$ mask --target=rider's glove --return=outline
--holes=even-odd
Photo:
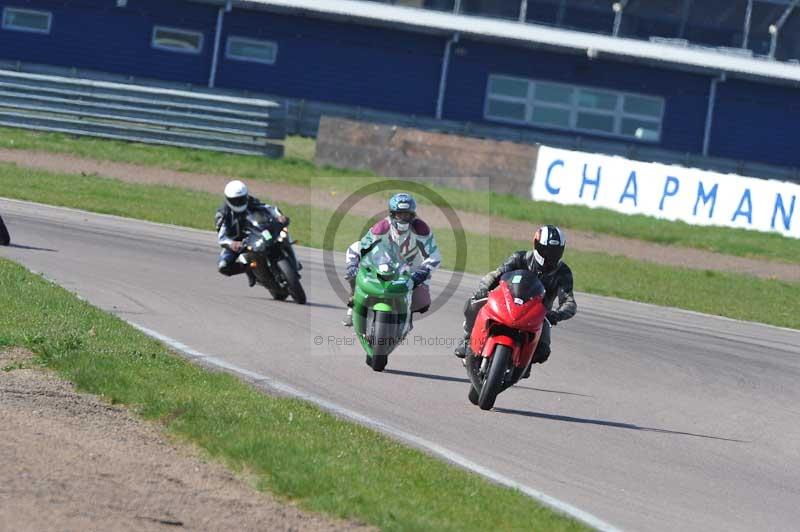
[[[278,221],[286,227],[288,227],[290,222],[290,218],[288,216],[282,215],[278,217]]]
[[[489,290],[486,286],[481,285],[474,293],[472,297],[473,300],[477,300],[484,299],[488,297]]]
[[[358,272],[359,266],[357,265],[349,265],[346,269],[345,276],[345,280],[349,281],[356,278]]]
[[[558,314],[554,311],[549,311],[545,314],[547,319],[551,325],[552,326],[556,326],[559,321]]]
[[[421,284],[426,280],[427,280],[430,275],[428,269],[421,268],[414,271],[411,277],[414,283],[415,287]]]

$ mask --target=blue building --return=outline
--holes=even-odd
[[[789,0],[739,0],[736,9],[751,6],[744,46],[731,49],[742,32],[700,20],[706,27],[692,21],[690,0],[665,2],[661,13],[632,1],[627,18],[621,8],[610,10],[606,2],[579,2],[564,0],[459,1],[401,0],[402,6],[355,0],[1,0],[0,62],[24,68],[28,65],[44,65],[250,92],[486,126],[500,126],[552,138],[597,140],[610,146],[650,148],[678,154],[694,154],[795,168],[800,166],[796,137],[800,120],[800,66],[786,59],[800,49],[800,37],[785,38],[777,48],[776,32],[764,37],[765,23],[790,28],[796,21]],[[708,37],[701,47],[689,44],[692,36]],[[713,3],[730,7],[732,0]]]

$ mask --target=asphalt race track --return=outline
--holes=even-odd
[[[303,281],[310,303],[306,306],[273,301],[262,287],[248,288],[244,277],[226,279],[216,273],[217,249],[213,233],[152,224],[0,199],[0,211],[12,235],[12,247],[0,248],[0,256],[23,263],[107,311],[235,365],[275,379],[439,445],[478,464],[582,510],[621,530],[796,530],[800,521],[800,332],[577,293],[578,315],[553,330],[553,354],[547,365],[535,367],[533,377],[499,396],[494,412],[483,412],[467,402],[468,383],[460,362],[450,354],[460,329],[462,302],[476,285],[476,276],[465,276],[457,294],[435,314],[417,320],[408,342],[391,356],[386,373],[372,373],[351,333],[339,324],[344,309],[324,275],[320,251],[300,248],[298,252],[304,264]],[[434,282],[434,295],[445,285],[449,273],[440,271]]]

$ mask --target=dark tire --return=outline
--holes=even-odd
[[[501,345],[496,345],[487,376],[481,389],[478,400],[478,406],[483,410],[491,410],[493,407],[498,394],[500,393],[504,375],[509,366],[512,354],[509,347]]]
[[[470,390],[468,396],[469,401],[474,405],[478,405],[479,403],[479,393],[475,387],[471,385]]]
[[[378,372],[382,372],[385,368],[388,362],[388,355],[377,355],[373,354],[371,367],[374,371]]]
[[[268,288],[268,290],[273,298],[276,300],[281,301],[285,300],[289,295],[286,291],[279,289],[272,289]]]
[[[391,315],[384,312],[375,312],[374,318],[373,351],[373,355],[371,359],[371,366],[374,371],[380,372],[384,370],[388,362],[388,355],[395,347],[393,344],[395,337],[397,327]]]
[[[10,244],[10,236],[8,231],[1,217],[0,218],[0,245],[7,246]]]
[[[299,304],[305,304],[307,301],[306,295],[300,282],[298,273],[292,266],[288,259],[285,258],[278,261],[277,265],[287,283],[287,290],[294,300]]]

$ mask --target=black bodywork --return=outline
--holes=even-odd
[[[8,231],[3,221],[2,217],[0,217],[0,245],[7,246],[10,244],[10,236]]]
[[[283,300],[290,294],[296,302],[302,304],[306,303],[306,296],[299,281],[300,277],[299,271],[302,267],[296,257],[285,224],[278,221],[265,209],[259,209],[248,213],[244,230],[243,244],[245,248],[243,254],[249,265],[255,263],[254,273],[258,282],[268,289],[275,299]]]

